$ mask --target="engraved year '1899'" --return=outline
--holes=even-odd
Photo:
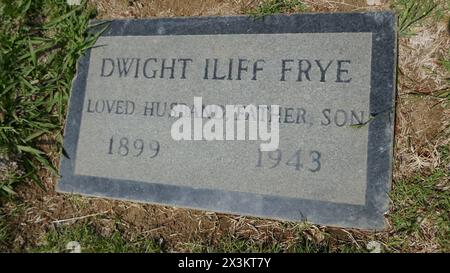
[[[125,137],[114,138],[113,135],[109,140],[108,154],[112,155],[117,154],[124,157],[131,156],[138,157],[147,152],[150,158],[154,158],[159,155],[160,149],[160,144],[158,141],[154,140],[145,141],[145,140],[137,138],[136,139]]]

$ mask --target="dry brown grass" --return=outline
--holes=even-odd
[[[107,236],[116,230],[120,230],[125,238],[132,239],[143,235],[152,238],[160,238],[161,242],[173,251],[192,251],[192,244],[214,245],[226,236],[245,239],[254,242],[269,244],[275,241],[287,249],[295,245],[299,234],[318,244],[327,236],[332,235],[332,240],[337,244],[344,242],[364,249],[365,242],[375,239],[385,243],[393,234],[391,229],[378,233],[372,233],[355,230],[289,223],[164,206],[140,204],[96,198],[89,198],[59,194],[54,191],[56,179],[43,169],[41,173],[47,190],[45,192],[34,184],[23,184],[18,189],[18,200],[6,202],[3,206],[14,229],[15,238],[13,249],[19,251],[27,246],[41,244],[44,234],[60,225],[71,225],[77,223],[91,223],[100,234]],[[429,95],[436,91],[448,87],[448,82],[443,80],[450,75],[438,64],[448,52],[450,40],[445,24],[437,23],[431,18],[422,26],[416,28],[417,36],[400,38],[399,45],[399,65],[400,69],[398,89],[394,180],[405,178],[417,172],[429,172],[440,164],[440,157],[437,147],[449,142],[449,137],[441,132],[450,125],[450,109],[444,107],[441,101]],[[100,0],[90,2],[98,9],[98,18],[132,18],[186,16],[229,15],[240,14],[257,5],[258,1],[244,0],[168,1],[158,0],[148,1]],[[389,5],[384,1],[378,1],[382,4],[369,6],[365,0],[334,1],[321,0],[317,1],[304,1],[312,12],[358,11],[387,9]],[[424,251],[428,252],[439,251],[431,230],[429,238],[417,237],[415,245],[410,247],[408,251]],[[59,155],[53,153],[54,162],[57,166]],[[424,229],[433,229],[424,222]]]
[[[231,15],[238,14],[250,5],[256,1],[232,0],[224,0],[220,1],[210,0],[196,0],[192,1],[174,0],[161,0],[139,1],[126,1],[118,0],[114,1],[102,0],[97,1],[89,1],[96,6],[99,13],[98,16],[100,19],[115,18],[133,18],[156,17],[169,17],[192,16],[225,15]]]
[[[449,77],[448,72],[440,65],[441,61],[448,57],[448,50],[450,46],[450,39],[446,22],[437,22],[430,17],[422,26],[415,29],[416,36],[400,38],[399,51],[399,65],[397,115],[396,142],[396,166],[394,174],[396,179],[405,178],[418,171],[429,171],[440,165],[440,155],[436,148],[449,142],[448,128],[450,124],[450,109],[445,104],[445,100],[432,96],[438,91],[450,88],[447,79]]]

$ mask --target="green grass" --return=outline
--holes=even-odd
[[[5,217],[0,216],[0,252],[2,249],[6,249],[8,245],[11,238],[10,239],[10,234],[11,234],[8,226],[7,225],[7,221],[3,218]]]
[[[447,76],[446,80],[449,85],[450,83],[450,49],[447,49],[448,53],[446,57],[446,59],[442,60],[440,63],[446,70],[447,71],[449,76]],[[450,86],[446,86],[448,87],[443,90],[439,90],[436,95],[440,98],[448,99],[447,100],[447,107],[450,107]],[[450,30],[450,25],[449,27],[449,32]],[[450,24],[450,19],[449,22]]]
[[[225,236],[216,243],[212,245],[205,245],[193,243],[189,244],[186,244],[188,251],[196,253],[278,253],[327,253],[331,252],[340,253],[347,253],[366,252],[366,249],[363,249],[349,242],[339,244],[332,235],[325,232],[320,233],[325,237],[322,241],[316,242],[300,231],[297,234],[294,240],[288,244],[274,240],[269,241],[271,242],[259,241],[254,241],[244,238],[237,238],[229,236]]]
[[[398,16],[398,31],[401,36],[407,36],[415,34],[411,30],[411,28],[419,24],[421,21],[435,12],[438,17],[442,16],[442,11],[439,9],[437,9],[438,5],[436,0],[423,0],[419,1],[415,0],[394,0],[392,4],[392,8],[397,12]]]
[[[37,246],[31,247],[26,250],[27,252],[54,253],[69,252],[66,245],[70,242],[75,241],[80,244],[82,252],[113,253],[138,252],[139,253],[150,253],[171,252],[172,248],[165,249],[155,240],[150,240],[147,238],[143,238],[135,240],[129,240],[123,239],[123,234],[117,231],[107,237],[102,236],[93,228],[88,224],[79,224],[77,225],[60,227],[47,233],[43,241]],[[221,238],[219,242],[213,245],[207,245],[195,243],[186,243],[184,249],[189,252],[198,253],[284,253],[288,252],[293,253],[308,253],[341,252],[346,253],[363,252],[367,251],[350,244],[343,244],[339,245],[331,244],[331,240],[325,240],[320,243],[316,243],[308,239],[303,235],[299,233],[297,242],[288,248],[277,242],[265,243],[267,242],[255,242],[242,238],[234,238],[227,236]]]
[[[441,62],[445,69],[450,73],[450,50],[449,48],[448,53],[449,51],[448,57],[449,59],[446,59]],[[449,80],[450,82],[450,77],[446,80]]]
[[[217,244],[212,245],[198,244],[194,243],[186,244],[186,248],[191,252],[198,253],[255,253],[276,253],[283,252],[283,248],[277,243],[264,243],[252,242],[246,239],[242,238],[234,238],[230,236],[226,236],[221,238]]]
[[[74,241],[79,243],[81,247],[81,252],[85,252],[90,253],[94,252],[99,253],[124,253],[129,252],[152,253],[158,253],[162,251],[160,245],[155,241],[142,239],[134,240],[127,240],[122,237],[122,234],[117,231],[106,237],[98,234],[95,229],[88,225],[78,225],[76,226],[69,226],[61,227],[47,233],[43,242],[42,245],[29,249],[28,252],[36,252],[55,253],[68,252],[70,251],[66,248],[68,243]]]
[[[280,13],[297,12],[301,12],[306,10],[306,5],[301,2],[302,1],[296,0],[265,0],[260,2],[260,4],[255,8],[247,11],[248,14],[253,16],[257,18],[261,18],[270,15]]]
[[[412,241],[418,238],[425,241],[430,240],[438,243],[443,251],[450,251],[450,240],[449,236],[450,232],[450,194],[448,182],[450,178],[449,171],[444,168],[432,172],[429,176],[418,175],[410,179],[399,181],[395,184],[395,188],[391,194],[393,205],[393,209],[389,216],[395,232],[395,235],[388,242],[390,247],[400,250],[407,250]]]
[[[443,164],[450,164],[450,145],[446,145],[446,146],[439,147],[439,149],[438,150],[441,156],[441,161],[442,159]]]
[[[87,33],[89,19],[95,15],[93,10],[88,8],[85,3],[77,7],[69,7],[64,0],[57,1],[47,0],[0,1],[0,157],[17,162],[20,170],[7,175],[0,180],[0,195],[7,196],[11,195],[16,184],[28,178],[40,183],[37,171],[42,168],[46,168],[57,176],[57,171],[51,162],[47,152],[43,151],[39,141],[44,138],[54,140],[54,144],[50,146],[50,150],[60,152],[62,148],[61,131],[67,104],[71,82],[74,76],[76,63],[79,58],[95,41],[96,37]]]

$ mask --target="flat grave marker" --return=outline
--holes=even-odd
[[[175,18],[139,20],[112,20],[93,47],[80,60],[73,85],[64,138],[65,155],[61,160],[61,177],[56,190],[63,192],[193,208],[295,221],[307,220],[319,224],[370,229],[384,228],[384,214],[388,208],[388,197],[392,176],[392,166],[396,57],[396,35],[395,14],[388,12],[371,13],[275,15],[257,19],[248,16]],[[199,97],[202,105],[254,105],[279,105],[279,147],[274,151],[260,151],[261,140],[175,140],[170,133],[176,118],[170,114],[176,105],[184,105],[194,109]]]

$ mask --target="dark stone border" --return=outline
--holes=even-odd
[[[286,220],[302,221],[306,220],[319,224],[370,229],[384,229],[384,214],[388,208],[388,192],[391,186],[392,172],[395,84],[397,40],[396,35],[396,16],[390,12],[378,13],[349,13],[281,15],[269,16],[259,19],[245,16],[168,18],[140,20],[112,20],[102,36],[129,36],[225,34],[292,33],[360,32],[373,32],[370,110],[374,118],[369,124],[368,168],[367,179],[366,204],[362,206],[292,198],[208,189],[197,189],[189,187],[86,176],[74,176],[74,166],[87,77],[90,57],[90,49],[79,61],[77,72],[73,85],[68,116],[65,130],[64,147],[69,158],[62,157],[60,170],[62,176],[57,186],[58,192],[79,193],[86,195],[151,203],[164,204],[229,213],[235,213]]]

